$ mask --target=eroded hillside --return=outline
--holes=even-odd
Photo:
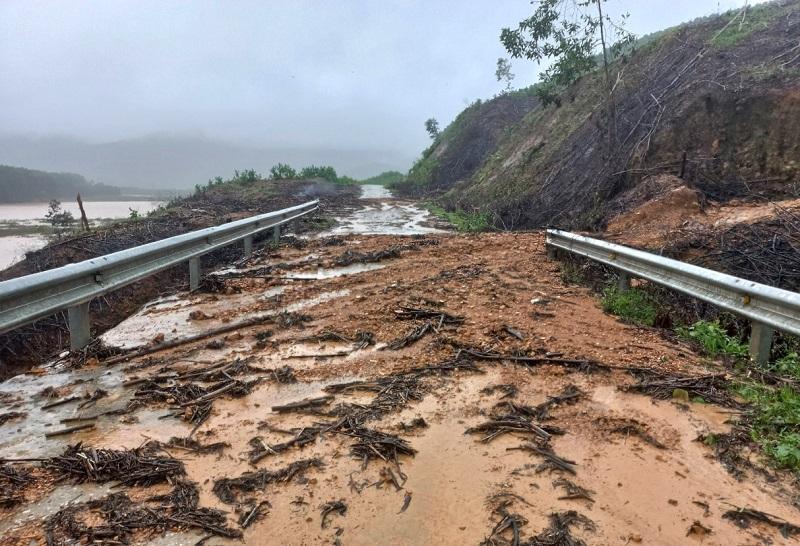
[[[600,227],[621,211],[607,205],[613,198],[637,186],[650,175],[666,173],[676,175],[711,200],[724,201],[756,194],[762,197],[787,197],[796,193],[800,154],[800,57],[797,37],[800,33],[800,1],[785,0],[750,9],[744,18],[736,11],[667,30],[648,40],[626,59],[615,62],[616,146],[608,145],[609,118],[605,113],[601,77],[598,73],[589,74],[562,95],[560,105],[535,106],[520,120],[508,120],[501,129],[493,118],[491,134],[501,134],[496,146],[483,152],[480,167],[470,174],[440,159],[448,155],[474,159],[475,140],[486,138],[485,134],[470,139],[459,117],[437,140],[410,173],[406,188],[435,194],[449,208],[489,211],[496,225],[511,229],[556,225],[572,228]],[[489,105],[510,99],[501,96],[481,106],[482,111],[491,111]],[[473,120],[480,127],[483,119]]]

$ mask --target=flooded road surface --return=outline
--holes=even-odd
[[[513,529],[501,525],[511,515],[523,545],[551,531],[552,514],[573,514],[560,531],[563,544],[772,544],[790,544],[777,528],[755,520],[742,529],[726,513],[734,507],[750,507],[797,524],[794,477],[761,464],[758,454],[745,444],[740,475],[729,471],[713,445],[697,438],[725,438],[740,415],[736,408],[676,399],[662,400],[624,390],[642,378],[705,376],[725,369],[653,330],[635,328],[603,313],[590,289],[563,284],[557,264],[547,260],[541,233],[433,234],[416,238],[361,234],[312,240],[259,253],[240,267],[222,270],[204,291],[180,294],[153,302],[103,336],[108,348],[143,350],[127,358],[77,359],[77,367],[39,368],[0,385],[2,412],[20,412],[0,425],[0,458],[56,457],[70,445],[118,450],[127,454],[144,445],[157,446],[157,456],[180,461],[186,474],[169,478],[182,481],[204,515],[220,509],[225,533],[243,533],[242,540],[213,536],[208,544],[303,545],[513,544]],[[114,541],[180,546],[222,531],[223,524],[206,528],[177,510],[170,483],[112,487],[123,476],[80,484],[34,461],[15,461],[15,467],[30,470],[35,478],[9,506],[0,506],[0,545],[44,546],[48,525],[63,543],[89,543],[125,515],[83,501],[127,494],[136,514],[166,514],[172,519],[128,533],[119,526]],[[188,335],[214,331],[257,316],[264,320],[187,343]],[[45,434],[79,422],[93,422],[94,428],[47,438]],[[384,255],[375,262],[338,266],[346,257]],[[248,520],[256,505],[264,509]]]
[[[364,203],[362,208],[356,210],[344,217],[336,218],[338,225],[324,233],[325,236],[330,235],[360,234],[373,235],[389,234],[394,235],[420,235],[444,232],[447,225],[413,202],[392,197],[390,189],[379,185],[363,185],[361,198]]]
[[[0,270],[4,269],[24,258],[25,253],[44,247],[48,240],[43,236],[39,235],[16,235],[2,236],[0,231]]]

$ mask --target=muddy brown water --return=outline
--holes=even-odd
[[[223,504],[212,491],[215,480],[262,468],[277,469],[302,458],[319,457],[326,465],[288,483],[271,484],[249,497],[271,503],[267,515],[245,530],[245,543],[264,545],[305,544],[389,545],[481,543],[498,521],[489,498],[500,493],[518,496],[508,509],[525,518],[524,540],[543,531],[551,513],[575,509],[594,523],[594,531],[573,527],[573,534],[591,544],[750,544],[768,540],[775,544],[789,543],[776,530],[757,525],[743,531],[721,516],[733,505],[753,507],[794,522],[799,519],[788,482],[769,482],[756,472],[737,482],[698,438],[701,434],[726,432],[736,414],[710,404],[682,404],[619,391],[618,386],[633,381],[625,372],[584,373],[553,366],[529,368],[509,363],[478,362],[483,374],[463,371],[425,379],[426,396],[366,425],[404,438],[418,452],[395,463],[373,460],[365,464],[349,454],[353,439],[333,432],[320,436],[313,444],[248,463],[249,439],[258,436],[271,445],[288,439],[276,430],[299,429],[330,418],[316,415],[272,412],[271,407],[322,395],[327,385],[384,376],[451,359],[454,342],[505,352],[558,351],[571,358],[592,358],[608,364],[651,367],[675,373],[702,373],[716,366],[650,331],[633,328],[603,314],[587,290],[562,285],[556,265],[546,260],[540,233],[473,235],[435,234],[439,242],[382,262],[380,268],[358,268],[341,275],[318,275],[318,270],[348,248],[371,251],[397,243],[397,237],[353,235],[338,246],[311,245],[305,250],[286,249],[256,260],[299,264],[280,277],[226,280],[232,291],[213,294],[184,294],[152,303],[105,335],[106,342],[122,347],[140,347],[162,332],[169,340],[259,314],[293,310],[308,314],[312,320],[283,329],[267,324],[219,336],[220,345],[211,347],[206,340],[110,367],[99,364],[75,370],[48,367],[0,384],[0,391],[12,394],[28,418],[0,425],[0,457],[34,457],[58,455],[70,442],[117,449],[189,435],[192,425],[169,415],[169,404],[145,406],[126,416],[103,416],[94,429],[46,441],[43,435],[62,419],[124,406],[135,389],[122,387],[124,381],[156,374],[163,364],[176,372],[247,357],[260,368],[291,367],[299,381],[286,385],[267,379],[245,397],[215,399],[211,416],[194,436],[201,443],[224,441],[231,445],[218,455],[169,451],[185,462],[189,478],[199,485],[201,506],[224,509],[236,528],[236,506]],[[519,389],[514,402],[534,406],[574,384],[586,394],[577,404],[554,407],[550,423],[566,431],[550,440],[554,452],[575,462],[575,476],[537,468],[543,459],[515,448],[531,438],[509,433],[486,443],[466,430],[483,422],[503,394],[485,392],[486,387],[509,383]],[[63,484],[31,492],[27,503],[0,513],[1,544],[42,545],[42,521],[61,505],[103,496],[108,486]],[[409,330],[414,324],[394,319],[394,310],[405,304],[437,306],[466,317],[462,325],[444,327],[402,350],[387,350],[386,344]],[[110,396],[81,411],[73,403],[44,411],[38,393],[46,386],[70,386],[75,394],[105,388]],[[313,341],[313,334],[332,330],[351,337],[359,330],[372,332],[379,344],[358,350],[349,341]],[[167,545],[194,544],[204,534],[170,532],[163,535],[137,535],[133,541]],[[634,419],[664,446],[662,450],[636,436],[614,432],[608,423]],[[562,476],[593,492],[593,500],[565,500],[552,483]],[[321,528],[321,506],[336,499],[346,502],[347,513],[330,516],[328,526]],[[375,393],[336,394],[334,403],[370,404]],[[399,490],[382,480],[381,473],[387,466],[407,477]],[[687,535],[695,520],[712,531],[706,536]],[[524,335],[523,341],[502,334],[502,325],[511,324]],[[428,427],[406,431],[400,425],[422,417]],[[191,320],[190,312],[200,310],[213,319]],[[268,328],[273,331],[265,343],[255,336]],[[160,358],[156,365],[138,369],[149,358]],[[208,544],[233,543],[213,537]],[[309,279],[289,278],[307,272]],[[302,260],[311,252],[319,259]]]

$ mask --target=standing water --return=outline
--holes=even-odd
[[[392,197],[391,191],[383,185],[362,185],[361,199],[365,201],[363,208],[355,211],[345,217],[337,218],[338,224],[322,235],[367,234],[413,235],[442,232],[443,230],[436,227],[437,219],[426,210],[418,207],[413,203]]]
[[[37,227],[46,225],[45,216],[48,210],[49,203],[0,204],[0,269],[3,269],[22,259],[26,253],[43,247],[46,243],[46,238],[37,232]],[[161,203],[157,201],[84,201],[84,206],[88,219],[95,224],[99,221],[125,218],[129,216],[132,210],[143,215],[157,208]],[[71,213],[78,223],[80,218],[80,212],[76,202],[63,202],[61,210]]]

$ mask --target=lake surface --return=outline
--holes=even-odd
[[[115,219],[128,217],[131,209],[138,211],[142,215],[157,208],[162,203],[158,201],[84,201],[84,208],[89,219]],[[44,223],[44,218],[48,210],[49,203],[40,203],[0,204],[0,222],[10,222],[15,221],[27,223]],[[76,202],[61,202],[62,210],[71,212],[76,219],[80,219],[80,211]]]
[[[24,258],[24,253],[44,247],[47,241],[42,235],[18,233],[3,235],[2,227],[23,226],[34,226],[46,224],[44,217],[47,212],[50,203],[36,203],[0,204],[0,269],[4,269]],[[131,209],[136,210],[141,216],[157,208],[163,202],[155,201],[84,201],[84,208],[90,221],[97,221],[103,219],[116,219],[129,217]],[[62,202],[62,210],[71,212],[78,222],[80,217],[80,212],[76,202]]]

